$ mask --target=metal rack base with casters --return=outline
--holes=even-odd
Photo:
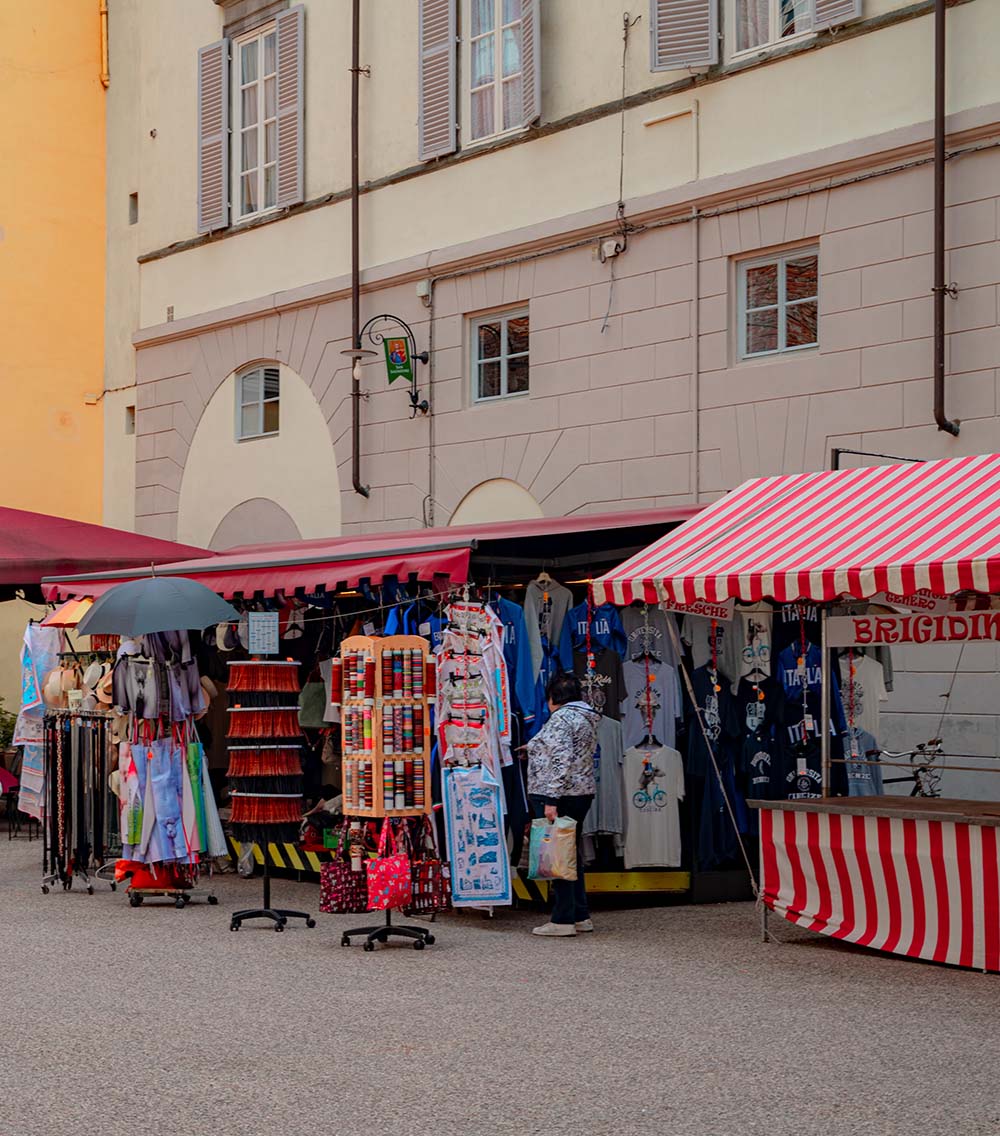
[[[404,925],[392,924],[391,910],[386,910],[385,924],[352,929],[343,932],[341,938],[341,946],[348,947],[352,937],[366,936],[363,948],[367,953],[374,950],[376,942],[387,943],[390,935],[413,940],[413,949],[422,950],[436,941],[431,929]]]

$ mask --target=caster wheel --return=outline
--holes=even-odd
[[[234,933],[240,929],[240,924],[231,921],[229,930]]]
[[[46,885],[42,885],[41,889],[43,894],[49,894],[50,890],[50,888]]]
[[[178,897],[175,901],[174,905],[176,909],[181,910],[185,907],[185,902],[183,898]]]
[[[307,918],[305,921],[305,926],[308,928],[314,928],[316,925],[316,920],[312,918]]]
[[[374,944],[366,941],[362,948],[366,952],[370,952],[374,951]]]
[[[92,885],[88,885],[86,889],[88,895],[93,895],[94,893],[94,889]]]
[[[422,939],[414,940],[413,947],[414,950],[421,951],[425,949],[425,944]]]
[[[110,890],[114,893],[117,889],[117,883],[115,882],[111,882],[110,885]]]
[[[207,896],[207,901],[210,906],[214,906],[218,904],[218,897],[213,895]]]
[[[284,922],[276,922],[274,926],[275,932],[284,932]]]
[[[341,947],[350,947],[350,940],[348,936],[343,936],[341,940]]]
[[[427,945],[431,945],[435,942],[435,938],[433,934],[426,935],[424,940]]]
[[[132,908],[137,908],[141,905],[142,901],[142,897],[135,895],[129,895],[129,903]]]

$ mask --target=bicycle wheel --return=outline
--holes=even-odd
[[[652,803],[657,809],[665,807],[667,802],[667,794],[661,789],[656,789],[652,796]]]
[[[650,799],[647,793],[640,790],[633,795],[632,802],[634,807],[641,810],[646,807]]]

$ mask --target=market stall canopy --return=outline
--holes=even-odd
[[[676,506],[668,508],[570,517],[491,522],[442,528],[238,547],[209,558],[157,565],[156,576],[183,575],[197,580],[229,599],[235,596],[273,595],[277,591],[355,588],[363,579],[374,585],[391,576],[404,582],[412,576],[428,583],[436,578],[460,584],[469,578],[469,560],[474,547],[506,541],[525,542],[536,538],[680,523],[698,512],[697,506]],[[114,584],[149,574],[135,570],[79,575],[53,575],[45,581],[45,596],[51,601],[101,594]]]
[[[75,520],[0,506],[0,586],[38,585],[43,577],[102,571],[177,560],[186,557],[211,555],[203,549]]]
[[[991,454],[954,459],[790,475],[748,481],[666,536],[594,582],[595,602],[674,602],[774,599],[783,603],[798,600],[831,601],[841,596],[863,599],[879,593],[910,594],[922,588],[942,595],[964,590],[1000,592],[1000,455]]]

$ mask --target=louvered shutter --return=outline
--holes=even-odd
[[[521,7],[522,33],[522,76],[523,112],[522,126],[526,126],[537,120],[541,113],[541,78],[540,55],[541,40],[540,7],[539,0],[522,0]]]
[[[456,49],[457,27],[457,0],[419,0],[419,88],[418,157],[423,162],[454,152],[457,145],[456,133],[457,67]]]
[[[814,0],[814,31],[840,25],[861,17],[862,0]]]
[[[300,4],[278,14],[276,18],[277,52],[277,206],[285,207],[299,203],[304,199],[304,6]]]
[[[651,49],[651,69],[655,71],[712,65],[718,62],[718,0],[651,0],[650,19]]]
[[[229,41],[224,39],[200,49],[198,55],[198,149],[197,228],[202,233],[226,227],[229,220]]]

